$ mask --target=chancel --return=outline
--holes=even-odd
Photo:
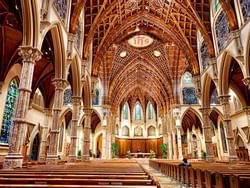
[[[148,188],[165,187],[250,187],[250,19],[250,0],[22,0],[0,0],[0,25],[1,29],[0,48],[0,187],[51,187],[143,187]],[[186,159],[192,165],[178,165]]]

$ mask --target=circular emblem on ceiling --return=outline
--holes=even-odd
[[[133,47],[138,48],[142,48],[150,46],[153,42],[153,38],[152,38],[147,35],[136,35],[134,36],[128,40],[128,44]]]

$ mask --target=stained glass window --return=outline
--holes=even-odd
[[[240,0],[240,4],[241,6],[242,12],[244,19],[245,23],[250,17],[250,1],[248,0]]]
[[[200,50],[201,57],[202,65],[203,70],[205,70],[208,66],[209,59],[207,46],[206,45],[204,41],[203,40]]]
[[[153,107],[151,103],[148,103],[148,119],[153,119]]]
[[[211,96],[210,100],[210,104],[219,104],[218,97],[217,99],[218,96],[217,91],[218,90],[214,89]]]
[[[184,72],[186,73],[184,74],[182,80],[184,85],[185,84],[192,84],[192,74],[188,72]]]
[[[219,0],[215,0],[215,11],[216,13],[219,8],[220,4],[219,5]]]
[[[73,104],[72,103],[72,92],[71,88],[67,88],[66,90],[65,88],[64,94],[63,105]]]
[[[126,103],[123,107],[123,113],[122,111],[123,117],[123,119],[126,120],[128,119],[128,106]]]
[[[99,89],[96,89],[95,92],[95,97],[92,101],[92,105],[99,105]]]
[[[12,119],[14,114],[15,106],[16,101],[19,94],[18,88],[18,84],[16,80],[14,78],[10,83],[8,90],[5,106],[4,110],[2,126],[0,138],[0,142],[3,143],[8,143],[8,139],[10,132],[10,128],[12,123]]]
[[[77,36],[75,46],[78,50],[80,53],[81,41],[81,23],[79,20],[77,27],[76,34],[76,38]]]
[[[54,0],[53,3],[53,4],[61,19],[63,23],[66,23],[67,7],[68,0]]]
[[[196,95],[195,88],[191,87],[190,88],[184,87],[182,91],[183,93],[183,104],[197,104],[197,99]]]
[[[135,108],[135,120],[141,120],[141,104],[140,106],[139,102],[137,102]]]
[[[215,26],[216,33],[218,46],[219,51],[220,51],[226,46],[224,46],[226,42],[229,37],[230,29],[228,25],[226,16],[224,12],[225,11],[221,11],[221,12],[218,17],[216,21]]]

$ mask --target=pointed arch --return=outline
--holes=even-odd
[[[212,90],[214,86],[216,90],[217,88],[217,94],[219,95],[218,91],[217,87],[218,89],[217,83],[214,82],[209,74],[206,74],[204,78],[204,82],[202,90],[202,106],[205,107],[210,107],[210,98],[213,91]]]
[[[54,52],[54,58],[55,56],[54,63],[55,63],[54,68],[55,74],[55,78],[59,78],[66,79],[66,56],[66,49],[64,41],[63,33],[61,24],[58,22],[53,22],[45,29],[41,35],[42,36],[40,42],[39,40],[38,49],[41,50],[44,40],[48,32],[51,32],[53,46]]]

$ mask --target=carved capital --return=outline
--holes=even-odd
[[[56,89],[62,90],[66,88],[68,86],[68,82],[66,80],[62,79],[53,79],[52,81]]]
[[[219,98],[218,99],[221,105],[229,103],[230,97],[230,95],[221,95],[217,97]]]
[[[89,108],[84,108],[83,111],[85,116],[91,116],[91,114],[93,111],[93,109]]]
[[[245,85],[247,86],[249,91],[250,91],[250,77],[247,77],[242,80]]]
[[[211,109],[208,107],[201,107],[203,108],[199,108],[199,109],[203,116],[207,116],[206,115],[208,116],[210,112]]]
[[[41,51],[36,48],[35,48],[28,46],[22,46],[18,49],[19,51],[18,55],[19,54],[22,57],[23,61],[31,62],[34,63],[40,59],[42,55]]]
[[[78,105],[82,102],[81,101],[82,98],[78,96],[72,96],[72,104],[74,105]]]

